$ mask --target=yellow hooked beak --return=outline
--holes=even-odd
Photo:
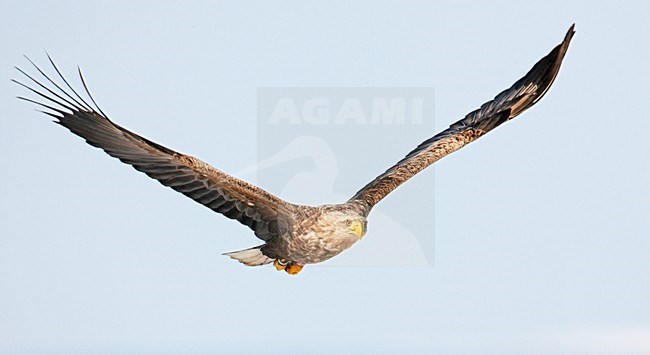
[[[351,231],[361,239],[364,235],[363,224],[359,221],[353,221],[351,225],[349,226],[349,230]]]

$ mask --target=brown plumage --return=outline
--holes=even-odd
[[[91,145],[102,149],[111,156],[116,158],[203,205],[249,227],[264,244],[250,249],[225,254],[248,265],[254,266],[273,262],[277,269],[296,275],[306,263],[317,263],[335,256],[362,238],[367,229],[367,217],[373,206],[404,182],[441,158],[461,148],[503,123],[515,117],[536,103],[547,91],[556,77],[574,32],[572,25],[562,42],[511,87],[432,138],[421,144],[400,161],[360,190],[347,203],[313,207],[289,203],[259,188],[229,175],[193,157],[179,153],[140,136],[112,122],[98,107],[88,91],[83,77],[79,74],[90,104],[69,84],[48,56],[54,69],[67,88],[63,88],[35,65],[36,69],[51,86],[45,85],[18,68],[16,68],[37,86],[32,87],[13,80],[50,103],[43,103],[27,98],[20,98],[51,110],[45,113],[56,118],[58,123],[84,139]]]
[[[535,64],[531,70],[508,89],[501,92],[492,100],[485,103],[478,109],[468,114],[461,120],[453,124],[447,129],[422,143],[396,164],[364,187],[351,198],[350,202],[361,203],[367,211],[398,186],[422,170],[443,157],[459,149],[490,131],[499,125],[517,116],[540,100],[548,90],[558,74],[561,64],[570,42],[575,32],[573,24],[568,31],[562,43],[557,46],[545,57]]]

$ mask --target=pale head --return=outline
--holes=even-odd
[[[343,208],[331,208],[333,209],[326,208],[321,217],[321,220],[330,226],[335,228],[339,233],[342,232],[351,236],[354,236],[360,240],[365,234],[367,230],[367,219],[354,210]]]

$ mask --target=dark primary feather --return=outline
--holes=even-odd
[[[378,202],[401,184],[441,158],[461,148],[503,123],[515,117],[536,103],[547,92],[557,75],[561,64],[575,31],[573,24],[568,31],[562,43],[555,47],[550,53],[535,64],[531,70],[508,89],[500,93],[492,100],[485,103],[478,109],[468,114],[461,120],[453,124],[447,129],[422,143],[405,157],[356,193],[347,203],[357,206],[366,214]]]
[[[116,158],[181,193],[217,212],[250,227],[260,239],[267,241],[276,236],[281,228],[286,228],[283,224],[291,214],[294,206],[263,190],[222,172],[193,157],[179,153],[149,140],[115,124],[100,110],[89,92],[80,70],[79,74],[85,90],[94,106],[89,105],[70,85],[50,58],[50,61],[56,72],[70,91],[65,90],[49,77],[28,58],[28,59],[51,86],[42,83],[18,68],[17,69],[44,92],[17,81],[13,81],[26,88],[50,103],[44,103],[23,97],[19,98],[39,105],[53,112],[42,111],[58,120],[55,122],[67,128],[75,134],[83,138],[91,145],[102,149],[111,156]]]

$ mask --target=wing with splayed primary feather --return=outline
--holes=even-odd
[[[453,124],[447,129],[424,142],[412,151],[408,155],[364,187],[347,202],[357,206],[367,214],[374,205],[405,181],[443,157],[463,147],[503,123],[515,117],[539,101],[550,87],[556,77],[572,37],[575,32],[573,24],[562,42],[557,46],[545,57],[535,64],[527,74],[508,89],[500,93],[492,100],[484,104],[478,109],[470,113],[461,120]]]
[[[75,134],[85,139],[90,145],[100,148],[105,152],[151,177],[213,210],[250,227],[260,239],[267,241],[274,237],[282,227],[283,221],[290,219],[296,206],[292,205],[261,189],[224,173],[193,157],[179,153],[151,141],[115,124],[101,111],[88,91],[86,84],[79,70],[79,74],[86,92],[94,106],[87,103],[72,87],[61,74],[50,58],[50,62],[69,90],[65,90],[35,65],[34,66],[53,87],[41,83],[17,67],[18,70],[44,91],[40,91],[15,80],[12,80],[51,103],[47,104],[23,97],[18,98],[40,105],[53,112],[42,111],[55,118],[57,123],[67,128]]]

